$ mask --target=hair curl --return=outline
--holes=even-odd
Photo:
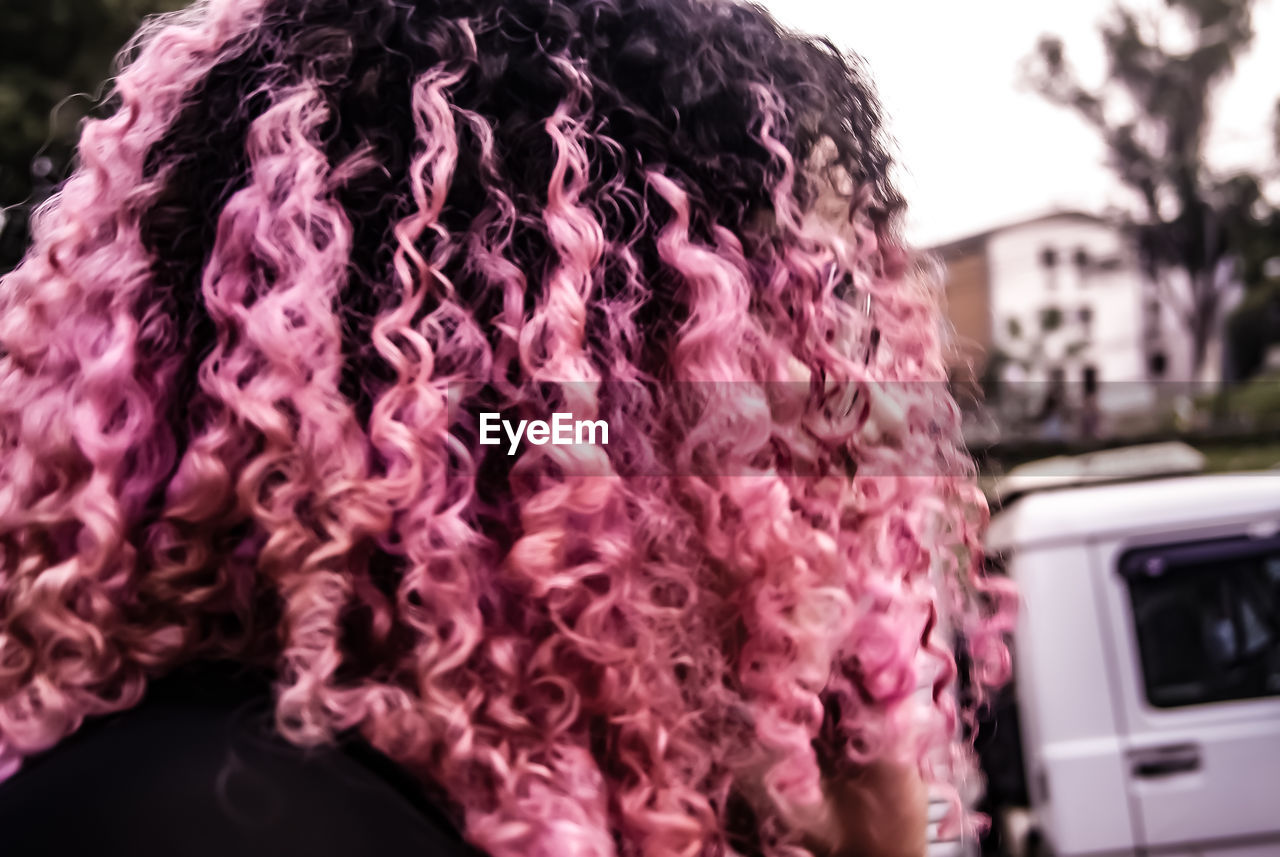
[[[955,745],[954,660],[936,628],[941,615],[967,634],[983,681],[1006,670],[1004,594],[981,577],[975,540],[987,512],[958,439],[956,407],[933,383],[945,379],[935,293],[895,231],[902,204],[891,184],[875,98],[854,62],[826,43],[784,32],[759,8],[709,0],[212,0],[147,26],[115,82],[110,116],[84,125],[77,171],[36,217],[34,247],[0,292],[0,778],[95,715],[133,706],[148,680],[195,658],[234,658],[276,669],[279,729],[304,746],[352,730],[447,794],[469,838],[493,856],[803,854],[791,818],[820,799],[822,777],[894,750],[907,736],[932,780],[955,779],[968,755]],[[544,416],[556,408],[611,422],[609,446],[537,447],[516,456],[475,444],[478,411]],[[829,391],[845,387],[873,404],[882,383],[905,384],[893,433],[866,407],[832,411]],[[927,675],[936,676],[932,711],[921,733],[900,729],[904,703]],[[790,405],[769,385],[799,385]]]

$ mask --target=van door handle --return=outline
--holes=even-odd
[[[1133,776],[1141,778],[1159,778],[1199,770],[1201,766],[1201,755],[1199,746],[1194,744],[1184,744],[1158,747],[1145,750],[1132,751],[1129,755]]]

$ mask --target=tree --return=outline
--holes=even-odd
[[[1017,366],[1027,376],[1049,370],[1052,362],[1048,342],[1065,327],[1065,316],[1058,306],[1049,306],[1040,310],[1037,316],[1038,330],[1028,333],[1025,342],[1018,352],[997,348],[992,351],[1003,364]],[[1061,348],[1063,358],[1075,358],[1088,347],[1088,339],[1074,338]],[[1017,318],[1008,318],[1007,331],[1010,343],[1024,341],[1024,327]]]
[[[979,383],[987,403],[1003,406],[1003,418],[1010,422],[1013,429],[1019,431],[1064,415],[1065,401],[1065,384],[1061,375],[1061,362],[1077,357],[1090,346],[1087,336],[1078,335],[1068,327],[1065,315],[1059,307],[1049,306],[1041,309],[1035,316],[1035,325],[1028,330],[1019,319],[1011,317],[1007,321],[1005,346],[992,348]],[[1010,385],[1009,377],[1011,370],[1023,381]],[[1048,378],[1046,383],[1036,383],[1028,381],[1042,376]]]
[[[1233,369],[1240,379],[1246,379],[1258,373],[1264,366],[1269,349],[1280,344],[1280,276],[1249,291],[1239,307],[1234,311],[1228,321],[1229,339],[1231,347],[1230,354]]]
[[[80,123],[100,102],[104,82],[112,70],[112,60],[148,14],[182,8],[182,0],[41,0],[37,2],[5,2],[0,5],[5,22],[0,31],[0,206],[5,212],[5,225],[0,243],[0,274],[17,263],[26,243],[26,217],[29,207],[40,202],[65,175],[70,163]]]
[[[1134,11],[1118,6],[1100,29],[1109,65],[1106,83],[1094,91],[1085,87],[1068,61],[1061,39],[1044,36],[1024,72],[1028,80],[1047,100],[1073,110],[1102,136],[1111,166],[1121,183],[1134,193],[1135,205],[1121,217],[1135,241],[1143,265],[1191,333],[1193,374],[1200,377],[1208,356],[1208,348],[1221,319],[1226,285],[1239,275],[1240,253],[1270,216],[1257,179],[1249,175],[1218,176],[1205,164],[1204,147],[1209,127],[1213,92],[1232,73],[1237,58],[1252,43],[1252,0],[1165,0],[1165,13],[1142,18]]]

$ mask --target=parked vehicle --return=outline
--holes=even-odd
[[[1280,857],[1280,470],[1248,474],[1172,476],[1196,468],[1198,454],[1186,447],[1164,445],[1163,449],[1118,450],[1013,472],[1004,484],[1004,508],[993,517],[987,542],[992,563],[1015,579],[1023,606],[1013,641],[1015,672],[1013,692],[1026,805],[1005,796],[993,810],[1007,853],[1074,855],[1158,854],[1179,857]],[[985,759],[990,779],[1009,774],[1005,761]]]

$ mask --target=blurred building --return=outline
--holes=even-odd
[[[1060,406],[1078,411],[1085,402],[1109,415],[1150,410],[1161,393],[1191,378],[1192,346],[1189,332],[1140,267],[1135,250],[1119,228],[1101,218],[1078,212],[1060,211],[993,229],[931,248],[947,268],[948,314],[958,339],[952,367],[953,377],[1000,384],[1009,389],[1061,390]]]

